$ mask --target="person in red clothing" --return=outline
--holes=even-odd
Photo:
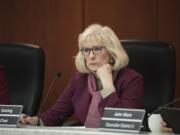
[[[20,121],[23,125],[27,123],[31,125],[35,125],[39,123],[39,118],[41,123],[46,126],[55,126],[62,125],[66,119],[74,113],[77,117],[81,123],[83,125],[88,128],[98,128],[100,123],[101,118],[105,107],[126,108],[143,108],[144,94],[144,84],[143,77],[138,73],[132,69],[126,67],[129,61],[129,57],[123,48],[118,38],[114,32],[110,27],[97,24],[94,24],[87,27],[84,32],[79,35],[79,39],[78,44],[79,50],[76,56],[75,60],[75,64],[78,71],[72,77],[66,88],[53,106],[47,111],[43,113],[38,114],[38,116],[26,117],[25,118],[25,114],[21,114]]]
[[[9,104],[9,100],[8,89],[5,76],[4,69],[2,65],[0,65],[0,104]]]

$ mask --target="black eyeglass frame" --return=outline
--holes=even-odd
[[[106,48],[102,46],[100,47],[86,48],[84,48],[80,49],[80,50],[84,56],[88,56],[90,54],[91,50],[94,55],[97,55],[103,52],[101,51]]]

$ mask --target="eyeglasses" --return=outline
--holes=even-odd
[[[106,47],[94,47],[92,48],[84,48],[80,49],[80,50],[84,56],[88,56],[90,54],[91,50],[94,55],[97,55],[103,52],[101,51]]]

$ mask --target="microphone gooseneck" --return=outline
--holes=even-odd
[[[57,72],[51,81],[49,87],[47,91],[47,93],[44,98],[42,102],[41,103],[40,107],[39,108],[38,115],[40,113],[47,99],[47,98],[49,95],[54,85],[57,80],[58,79],[63,75],[59,72]]]

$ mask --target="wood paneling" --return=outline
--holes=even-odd
[[[120,39],[144,39],[153,40],[157,38],[156,33],[157,16],[156,15],[157,9],[156,0],[110,0],[112,1],[104,0],[85,0],[85,25],[87,25],[93,23],[100,23],[112,27],[118,35]]]
[[[9,9],[11,9],[10,2],[5,0],[2,1],[2,0],[0,2],[0,41],[10,41],[8,40],[9,36],[9,32],[8,28],[9,29],[8,25],[10,21],[10,14],[9,10],[10,11]]]
[[[175,47],[176,51],[176,89],[175,96],[178,97],[180,96],[180,59],[180,1],[178,0],[159,0],[158,7],[159,7],[158,14],[158,39],[172,44]],[[179,104],[178,102],[179,106],[180,106],[180,101]]]

